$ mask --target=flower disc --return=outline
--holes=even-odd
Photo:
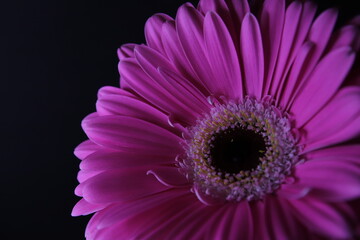
[[[190,178],[200,189],[204,193],[216,198],[224,198],[230,201],[240,201],[245,198],[250,201],[262,198],[265,194],[270,193],[277,189],[291,171],[291,167],[298,161],[296,141],[291,131],[291,124],[287,117],[271,104],[271,99],[267,98],[260,102],[251,98],[245,98],[243,103],[237,104],[233,102],[225,104],[215,104],[210,113],[202,119],[198,120],[196,125],[189,130],[191,136],[187,143],[186,150],[187,156],[183,161],[183,167]]]

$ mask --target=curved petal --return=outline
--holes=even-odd
[[[249,240],[254,239],[254,232],[255,230],[254,225],[257,224],[254,220],[253,214],[251,210],[248,202],[244,201],[237,204],[236,203],[236,207],[230,206],[229,209],[231,209],[234,213],[232,221],[231,219],[231,224],[229,224],[230,229],[229,230],[229,239],[234,240],[238,239],[239,236],[242,236],[242,239],[246,240],[247,239]]]
[[[305,146],[303,151],[308,152],[314,149],[324,147],[351,139],[360,135],[360,87],[347,87],[340,90],[328,104],[322,109],[307,123],[302,127],[305,132],[301,141]]]
[[[225,1],[209,0],[200,0],[198,5],[197,8],[203,15],[205,15],[209,12],[215,12],[221,16],[222,16],[229,13],[225,10],[227,10],[227,6],[225,3]]]
[[[265,201],[265,213],[266,221],[268,224],[269,239],[308,239],[307,233],[304,228],[291,214],[291,209],[284,200],[272,197],[267,197]]]
[[[307,2],[303,4],[297,1],[293,1],[286,10],[284,22],[284,26],[281,38],[281,46],[278,54],[277,63],[269,89],[267,93],[273,96],[276,96],[278,100],[280,91],[281,93],[282,86],[292,63],[297,55],[298,51],[302,45],[308,32],[314,15],[316,10],[315,6],[311,3]]]
[[[299,30],[299,24],[301,17],[302,7],[303,7],[301,3],[297,1],[292,2],[286,10],[282,35],[281,40],[281,47],[278,54],[277,63],[273,78],[269,87],[268,93],[275,96],[277,92],[280,87],[282,79],[286,73],[288,67],[291,62],[292,48],[295,41],[297,28]]]
[[[178,34],[179,39],[182,47],[189,62],[199,81],[208,89],[210,93],[216,92],[217,88],[216,81],[213,76],[210,64],[208,60],[207,54],[205,50],[205,44],[203,34],[203,27],[204,17],[196,9],[186,4],[179,8],[176,18],[176,26]]]
[[[182,102],[191,109],[192,112],[196,112],[196,115],[199,116],[210,111],[210,106],[206,98],[191,82],[172,71],[159,67],[158,71],[161,75],[173,89],[173,95],[175,96]]]
[[[205,16],[211,12],[214,13],[219,16],[221,20],[224,24],[224,26],[229,35],[230,38],[232,42],[237,43],[238,43],[239,34],[237,30],[239,30],[239,25],[235,25],[237,22],[233,20],[234,14],[233,16],[231,12],[226,1],[211,0],[200,0],[197,9]],[[238,52],[237,49],[235,49],[236,53]],[[241,12],[243,11],[245,10],[241,10]],[[235,48],[237,47],[236,45]],[[211,64],[211,59],[210,62]]]
[[[288,110],[291,105],[291,101],[292,101],[297,89],[302,82],[304,77],[305,69],[307,68],[307,64],[313,52],[315,47],[314,43],[310,42],[306,42],[300,49],[294,61],[288,76],[283,84],[283,88],[280,94],[279,101],[279,106],[284,109]]]
[[[82,161],[80,165],[80,169],[85,170],[91,171],[102,170],[108,170],[124,168],[148,166],[150,170],[150,166],[155,167],[166,164],[174,164],[175,161],[172,155],[166,155],[161,152],[153,154],[145,153],[147,152],[134,154],[134,152],[130,151],[120,151],[104,150],[100,150],[88,156]]]
[[[202,81],[197,78],[197,76],[189,62],[181,45],[176,29],[175,22],[173,21],[169,21],[163,24],[162,35],[162,42],[167,56],[169,60],[184,77],[190,81],[204,94],[208,95],[208,91],[207,91],[205,86]]]
[[[296,126],[299,127],[305,123],[312,117],[326,104],[339,88],[353,63],[355,55],[348,47],[335,50],[324,57],[306,82],[304,82],[303,86],[299,87],[292,106],[290,110],[295,116],[296,120]]]
[[[240,36],[240,27],[244,17],[245,17],[246,14],[250,12],[250,8],[247,0],[225,0],[226,3],[230,12],[232,19],[233,23],[234,21],[234,26],[237,36]]]
[[[190,210],[188,214],[183,216],[178,219],[177,226],[167,235],[168,239],[174,239],[178,240],[187,239],[191,240],[204,239],[210,239],[215,237],[211,233],[211,229],[213,229],[212,224],[215,224],[219,222],[217,221],[222,215],[224,213],[221,208],[211,207],[207,207],[201,204],[194,204],[194,208]]]
[[[337,157],[341,162],[341,158],[354,159],[359,159],[360,157],[360,153],[359,148],[360,150],[360,145],[354,144],[356,145],[351,145],[335,146],[333,147],[320,149],[312,151],[309,152],[304,155],[306,159],[310,161],[313,159],[332,157]]]
[[[181,189],[170,189],[165,191],[156,193],[146,197],[124,203],[118,204],[108,210],[108,208],[105,212],[98,220],[97,228],[102,229],[107,228],[122,221],[152,209],[155,209],[160,206],[169,202],[178,201],[175,199],[182,199],[185,195],[189,195],[190,193]]]
[[[224,231],[224,222],[226,222],[230,216],[228,216],[232,213],[227,209],[225,207],[221,207],[212,212],[212,214],[207,216],[205,220],[205,217],[200,224],[197,224],[196,229],[196,231],[194,227],[188,229],[187,233],[188,235],[185,234],[182,236],[187,238],[185,239],[194,239],[192,240],[201,239],[228,239],[227,234],[228,236],[228,231]],[[184,239],[182,238],[178,238],[178,240]],[[193,233],[190,232],[192,231]]]
[[[204,211],[203,207],[198,202],[194,201],[194,197],[190,194],[189,194],[164,203],[155,208],[140,212],[140,213],[130,217],[125,220],[106,229],[106,231],[100,232],[96,235],[97,239],[103,240],[114,239],[188,239],[192,239],[191,236],[197,231],[196,226],[209,217],[212,211]],[[181,231],[177,231],[174,226],[176,222],[176,226],[181,226]],[[190,236],[188,229],[194,229],[190,231]],[[187,221],[182,221],[183,219],[187,219]]]
[[[103,172],[103,170],[80,170],[77,175],[77,179],[80,183],[84,182],[89,179]],[[78,185],[75,190],[75,194],[79,196],[82,196],[82,186]]]
[[[165,14],[160,13],[162,14],[156,14],[148,19],[145,25],[145,36],[147,45],[152,48],[160,52],[165,53],[164,48],[162,44],[161,38],[162,32],[162,25],[167,21],[173,20],[172,19],[172,18]]]
[[[247,95],[251,96],[255,96],[257,99],[261,99],[261,97],[264,79],[264,55],[262,43],[262,39],[259,25],[254,15],[248,13],[244,18],[242,23],[241,30],[240,44],[242,56],[242,60],[244,72],[244,78],[246,87],[246,91]]]
[[[101,88],[100,88],[97,94],[97,97],[100,98],[101,98],[107,95],[118,95],[130,97],[134,98],[138,98],[138,96],[136,96],[132,93],[124,89],[111,86],[105,86]]]
[[[316,69],[319,64],[323,59],[325,50],[328,45],[330,37],[334,27],[337,17],[337,11],[334,9],[328,9],[322,13],[317,17],[315,21],[312,25],[307,37],[306,41],[314,44],[314,47],[312,51],[311,56],[306,62],[306,68],[303,68],[302,77],[303,82],[306,83]],[[297,94],[293,94],[293,98],[290,100],[289,107],[297,97]],[[296,90],[298,92],[304,92],[301,84]]]
[[[120,61],[126,58],[130,58],[134,57],[134,51],[136,44],[124,44],[117,50],[117,54]]]
[[[109,115],[121,115],[128,116],[147,121],[175,133],[180,136],[184,129],[182,126],[178,125],[174,126],[170,126],[168,123],[168,116],[164,113],[140,99],[133,95],[124,95],[120,93],[115,93],[109,92],[107,87],[106,89],[102,88],[99,92],[98,100],[96,104],[97,112],[100,116]]]
[[[214,206],[218,205],[218,206],[225,203],[225,199],[213,198],[215,197],[210,196],[204,192],[202,190],[199,186],[196,185],[190,190],[194,192],[199,201],[205,205],[210,206]]]
[[[189,181],[188,180],[184,175],[179,172],[179,168],[172,166],[163,166],[161,167],[155,167],[148,171],[147,175],[151,174],[152,175],[160,182],[166,186],[171,187],[189,187],[190,185]]]
[[[120,74],[122,78],[126,80],[128,86],[137,93],[152,104],[166,112],[171,115],[174,114],[183,121],[188,121],[187,124],[190,124],[194,119],[194,112],[182,103],[175,97],[171,94],[175,91],[170,92],[166,87],[167,87],[171,90],[173,90],[171,86],[163,79],[160,74],[156,80],[149,77],[137,63],[133,61],[127,60],[123,60],[119,65]],[[152,72],[156,71],[156,74],[159,74],[156,67]]]
[[[105,146],[117,150],[129,150],[146,153],[146,152],[153,153],[157,153],[162,152],[168,154],[174,154],[174,157],[183,151],[179,143],[181,139],[173,133],[159,126],[139,119],[126,116],[121,116],[110,115],[106,116],[94,117],[84,119],[82,125],[85,132],[91,140],[102,146]]]
[[[353,235],[353,231],[352,227],[356,221],[354,214],[351,210],[349,206],[343,203],[327,203],[323,201],[320,201],[314,198],[307,198],[305,199],[288,201],[289,208],[294,216],[304,225],[309,229],[325,237],[331,238],[350,239]]]
[[[101,149],[101,147],[90,140],[85,140],[87,141],[84,141],[76,147],[74,151],[74,155],[81,160],[85,159],[87,156],[91,154],[100,149]]]
[[[85,238],[89,240],[93,240],[95,239],[95,235],[98,233],[99,229],[97,228],[98,222],[98,221],[106,211],[107,209],[104,210],[96,213],[95,213],[88,223],[86,229],[85,234]]]
[[[299,181],[295,181],[295,182],[287,184],[282,184],[280,189],[277,190],[276,194],[281,197],[283,198],[290,199],[299,199],[304,197],[310,192],[311,188],[308,186],[299,184]]]
[[[279,49],[281,41],[281,37],[283,29],[285,16],[285,0],[265,0],[261,14],[260,26],[261,28],[264,47],[264,72],[265,80],[264,84],[263,95],[267,94],[269,90],[276,63],[278,56]]]
[[[84,199],[81,199],[74,207],[72,211],[71,216],[75,216],[86,215],[99,211],[105,208],[108,205],[100,204],[92,204],[88,202]]]
[[[119,169],[106,171],[95,176],[80,185],[83,185],[83,197],[87,202],[97,204],[104,203],[124,202],[137,199],[148,196],[152,194],[166,190],[167,188],[152,177],[146,175],[147,167],[137,168]]]
[[[159,68],[164,69],[168,69],[169,71],[176,72],[174,68],[171,65],[169,61],[155,51],[150,48],[143,46],[138,46],[135,50],[136,59],[141,67],[147,75],[157,83],[157,87],[167,96],[167,99],[173,100],[173,104],[176,105],[174,109],[170,113],[174,115],[182,120],[185,120],[192,124],[197,117],[197,112],[193,109],[192,102],[188,99],[186,95],[187,91],[182,88],[176,88],[165,79],[163,77],[159,71]]]
[[[338,155],[318,157],[312,157],[304,163],[296,166],[295,174],[298,179],[298,183],[303,186],[306,186],[310,188],[310,194],[326,201],[346,201],[351,200],[360,196],[360,162],[358,156],[356,157],[350,155],[343,151],[342,155],[338,154]],[[350,151],[355,149],[360,150],[359,144],[350,149]]]
[[[256,202],[251,202],[249,203],[252,215],[252,222],[257,224],[256,225],[256,229],[253,230],[253,239],[271,240],[270,239],[270,235],[266,220],[265,209],[265,202],[263,201],[258,201]]]
[[[357,41],[358,39],[359,41],[360,29],[356,26],[352,25],[348,25],[343,27],[337,31],[335,36],[329,47],[328,46],[329,51],[346,46],[350,46],[351,47],[356,51],[358,50]]]
[[[316,46],[316,47],[311,59],[309,59],[307,71],[306,75],[311,73],[311,72],[315,67],[317,63],[322,56],[328,44],[335,25],[338,13],[336,9],[328,9],[319,15],[314,22],[310,30],[308,35],[307,40],[313,42]]]
[[[243,97],[243,93],[241,75],[238,57],[232,38],[221,18],[215,12],[210,12],[206,14],[204,22],[204,36],[210,63],[214,74],[215,82],[217,89],[215,95],[228,97],[235,100],[241,100]]]

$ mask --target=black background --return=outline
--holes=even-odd
[[[0,230],[0,239],[83,239],[85,227],[89,217],[80,217],[74,218],[70,216],[73,205],[80,199],[72,193],[77,184],[76,178],[79,161],[73,155],[73,149],[86,138],[80,126],[82,118],[95,110],[96,93],[101,86],[108,85],[118,86],[118,81],[116,49],[122,44],[130,42],[144,43],[143,29],[146,19],[156,12],[164,12],[174,17],[177,9],[185,1],[175,0],[84,1],[48,0],[39,1],[17,0],[0,3],[0,96],[1,100],[0,147],[0,179],[1,183],[0,196],[1,201]],[[335,6],[341,10],[340,21],[344,22],[359,12],[359,8],[354,5],[355,1],[334,0],[330,1],[317,1],[322,9]]]

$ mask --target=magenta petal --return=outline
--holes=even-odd
[[[214,237],[210,234],[209,236],[211,227],[209,224],[210,223],[217,220],[219,216],[223,211],[220,209],[212,207],[208,207],[197,202],[196,202],[191,205],[184,210],[186,211],[180,212],[171,218],[175,221],[167,223],[169,227],[170,232],[166,235],[167,239],[172,239],[176,240],[189,239],[193,240],[198,239],[210,239]],[[175,225],[170,225],[173,223]]]
[[[309,160],[303,164],[299,164],[296,168],[295,174],[299,180],[299,184],[312,188],[311,189],[310,193],[320,199],[323,199],[329,201],[345,201],[360,197],[360,163],[356,161],[356,158],[352,158],[344,153],[343,156],[331,156]],[[360,150],[359,146],[357,150]]]
[[[167,81],[163,77],[159,71],[159,68],[168,70],[174,72],[173,67],[168,60],[150,48],[143,46],[138,46],[135,51],[135,55],[138,62],[141,67],[148,76],[156,82],[154,87],[158,87],[165,96],[166,94],[166,99],[173,99],[173,103],[174,107],[168,112],[173,115],[177,118],[185,121],[188,123],[192,123],[197,118],[197,114],[196,107],[194,110],[193,108],[191,99],[186,99],[186,91],[182,92],[183,89],[179,89],[175,87]],[[172,106],[167,103],[167,110]]]
[[[287,88],[284,88],[284,84],[287,80],[288,73],[299,51],[302,46],[311,26],[312,21],[314,16],[316,12],[316,7],[313,3],[309,1],[299,5],[299,2],[295,1],[287,8],[281,43],[281,47],[279,50],[279,56],[278,60],[275,74],[273,80],[271,84],[271,94],[276,97],[277,101],[278,102],[282,93]]]
[[[256,227],[253,231],[253,238],[251,239],[259,239],[270,240],[269,236],[270,236],[269,230],[268,228],[269,224],[267,224],[265,212],[265,202],[263,201],[258,201],[253,203],[249,203],[250,209],[251,209],[252,219],[252,223],[256,223]]]
[[[98,98],[101,98],[107,95],[118,95],[130,97],[135,98],[137,98],[134,94],[128,91],[121,88],[114,87],[110,86],[105,86],[101,88],[100,88],[97,95]]]
[[[117,53],[119,60],[124,60],[122,59],[134,57],[134,51],[136,44],[125,44],[123,45],[118,49]]]
[[[192,112],[197,112],[195,113],[202,114],[210,111],[210,106],[205,97],[193,84],[186,79],[172,71],[159,67],[158,71],[161,75],[167,82],[172,90],[174,96],[181,102],[190,108]]]
[[[172,19],[172,18],[165,14],[155,14],[154,16],[150,17],[147,21],[145,25],[145,35],[146,41],[148,46],[160,52],[164,52],[164,50],[161,39],[162,29],[162,25],[167,21],[173,20]]]
[[[217,209],[215,208],[210,210],[210,209],[197,208],[190,212],[182,222],[183,224],[179,226],[184,229],[177,228],[178,233],[173,233],[174,237],[173,239],[179,240],[186,239],[194,240],[199,239],[209,239],[213,238],[216,239],[212,233],[212,230],[218,229],[218,221],[221,216],[222,212],[223,213],[222,209]],[[187,224],[186,222],[191,222],[192,225]],[[216,224],[216,228],[212,227]]]
[[[204,15],[206,15],[209,11],[216,12],[217,14],[221,14],[227,7],[225,3],[225,1],[209,0],[200,0],[197,9]]]
[[[98,231],[98,226],[97,228],[98,221],[102,216],[105,212],[106,211],[100,211],[96,213],[95,213],[88,223],[86,228],[85,235],[86,239],[93,240],[94,240],[95,236]]]
[[[142,69],[137,63],[134,59],[131,60],[127,59],[119,62],[119,70],[121,77],[133,91],[137,92],[141,96],[156,106],[160,108],[167,108],[168,103],[166,103],[163,99],[167,98],[166,97],[163,92],[161,92],[155,84],[156,84]]]
[[[265,0],[261,14],[261,20],[260,22],[263,40],[264,48],[264,52],[265,78],[265,82],[263,94],[267,94],[270,87],[271,81],[275,67],[281,40],[285,16],[285,0]]]
[[[257,99],[261,99],[261,97],[264,79],[264,54],[263,50],[261,34],[260,30],[259,25],[254,15],[250,13],[244,17],[241,28],[241,35],[240,39],[241,43],[241,47],[243,66],[246,85],[246,91],[247,95],[256,97]]]
[[[283,90],[282,90],[279,104],[282,108],[287,109],[290,107],[297,89],[303,80],[305,70],[307,66],[307,62],[308,62],[315,47],[314,43],[310,42],[306,42],[299,50],[299,52],[296,57],[294,61],[291,69],[289,75],[283,84]]]
[[[103,170],[81,170],[78,172],[77,179],[80,183],[84,182],[89,179],[103,172]],[[77,185],[79,186],[75,189],[75,193],[79,196],[83,196],[80,194],[80,195],[77,193],[81,192],[82,194],[82,187],[81,185]]]
[[[243,98],[241,76],[240,68],[236,50],[232,39],[224,23],[219,16],[215,12],[210,12],[206,14],[204,22],[204,36],[210,63],[211,64],[216,82],[213,83],[217,85],[215,94],[219,96],[226,96],[238,101]]]
[[[102,148],[88,139],[77,146],[74,151],[74,155],[81,160],[82,160],[88,156],[89,155]]]
[[[71,214],[73,216],[87,215],[97,211],[99,211],[105,208],[107,206],[103,204],[92,204],[88,202],[84,199],[81,199],[74,207]]]
[[[339,203],[335,204],[331,204],[317,200],[314,198],[309,198],[305,199],[288,201],[289,204],[293,211],[293,215],[307,227],[313,231],[324,236],[331,238],[337,238],[346,239],[351,238],[352,234],[350,226],[354,224],[355,220],[353,214],[349,208],[346,204]]]
[[[288,184],[282,184],[281,188],[276,192],[278,196],[289,199],[299,199],[305,196],[309,193],[311,189],[310,187],[305,185],[305,186],[298,183],[292,183]]]
[[[345,145],[343,146],[335,146],[328,148],[320,149],[313,151],[311,151],[305,154],[305,157],[309,160],[321,158],[336,157],[341,161],[340,159],[344,157],[347,159],[356,159],[360,158],[360,153],[359,148],[360,150],[360,145]]]
[[[180,136],[184,130],[181,126],[171,127],[168,123],[168,116],[159,110],[141,100],[133,95],[124,95],[120,93],[112,93],[108,91],[108,87],[99,90],[98,99],[96,105],[97,111],[101,117],[101,115],[121,115],[128,116],[147,121],[175,133]]]
[[[197,10],[192,7],[188,5],[184,5],[178,9],[176,20],[176,26],[179,38],[181,45],[190,64],[197,77],[202,83],[211,93],[217,91],[216,85],[216,81],[213,76],[206,52],[205,51],[204,46],[205,46],[203,34],[203,26],[204,18]]]
[[[348,25],[338,30],[334,39],[329,48],[330,49],[335,49],[340,48],[345,46],[349,46],[353,48],[357,52],[358,48],[357,40],[359,40],[360,31],[358,27],[352,25]]]
[[[228,220],[231,216],[230,211],[225,211],[228,210],[224,207],[220,208],[213,208],[211,214],[207,213],[205,215],[204,211],[200,212],[204,217],[203,218],[201,224],[197,229],[193,227],[191,229],[189,226],[187,233],[184,234],[183,237],[187,237],[191,239],[228,239],[228,232],[224,226]],[[189,235],[192,230],[193,234]]]
[[[291,215],[291,209],[288,205],[284,200],[272,197],[268,197],[266,200],[265,208],[266,222],[272,224],[268,228],[269,235],[269,239],[309,239],[306,232],[304,232],[304,227],[299,224],[296,219]]]
[[[172,63],[184,76],[186,78],[193,82],[194,85],[203,93],[207,92],[205,85],[203,85],[202,81],[197,78],[196,74],[192,68],[186,56],[179,40],[174,21],[170,21],[163,24],[162,35],[162,41],[166,54],[168,58]]]
[[[143,70],[138,64],[133,61],[123,60],[125,61],[120,62],[119,67],[121,76],[125,79],[128,85],[140,95],[154,105],[158,107],[166,112],[170,115],[174,115],[183,122],[190,124],[197,118],[193,115],[196,113],[174,96],[171,94],[174,93],[174,87],[167,83],[165,79],[161,76],[156,67],[151,65],[144,57],[144,51],[138,53],[138,57],[142,62],[144,67],[146,67],[149,73],[154,74],[154,79],[152,78],[146,73]],[[181,93],[177,92],[178,96]],[[165,85],[158,84],[160,83]]]
[[[107,170],[125,168],[134,167],[149,166],[159,166],[163,164],[174,164],[175,162],[173,156],[170,155],[168,156],[162,152],[154,154],[144,153],[139,153],[135,154],[131,151],[117,151],[105,150],[101,150],[92,154],[87,157],[81,162],[80,167],[83,170],[88,170],[92,171],[99,170]]]
[[[85,200],[91,203],[104,203],[123,202],[140,198],[168,189],[152,177],[146,175],[146,168],[132,168],[130,169],[122,169],[107,171],[95,176],[84,183],[83,196]]]
[[[232,19],[234,22],[235,31],[239,31],[237,30],[241,25],[242,21],[246,14],[250,12],[250,8],[247,0],[229,0],[225,1],[228,6],[228,8],[232,17]],[[238,35],[240,35],[240,32],[238,32]]]
[[[304,138],[301,141],[305,146],[304,152],[338,143],[348,140],[360,135],[360,111],[359,107],[360,99],[360,87],[347,87],[340,90],[329,103],[306,124],[303,127],[305,134]]]
[[[151,123],[135,118],[124,116],[116,116],[112,115],[110,116],[104,116],[92,118],[84,118],[82,125],[84,130],[90,139],[102,146],[104,146],[118,150],[127,150],[132,149],[132,151],[151,152],[157,152],[172,153],[175,155],[182,152],[182,149],[179,143],[181,140],[179,137],[165,129]]]
[[[231,239],[229,235],[230,235],[231,225],[232,225],[236,207],[234,206],[229,206],[225,207],[225,206],[221,208],[220,208],[216,211],[208,218],[206,222],[203,223],[199,230],[197,235],[194,235],[194,240],[197,236],[198,240],[201,236],[205,236],[202,238],[207,239]]]
[[[234,15],[230,10],[226,1],[210,0],[201,0],[203,1],[199,1],[198,8],[198,9],[202,14],[206,16],[210,12],[214,13],[219,16],[221,20],[224,24],[224,26],[229,34],[230,38],[232,38],[231,41],[236,42],[238,42],[239,32],[238,33],[239,27],[241,25],[235,25],[237,24],[236,19],[234,22]],[[211,59],[210,62],[211,64]]]
[[[309,60],[306,75],[310,73],[314,68],[321,57],[325,49],[328,44],[331,34],[335,25],[338,13],[336,9],[329,9],[321,13],[317,18],[313,24],[309,32],[307,39],[312,42],[316,45],[316,47],[311,59]]]
[[[154,208],[158,207],[165,203],[173,201],[179,198],[181,199],[185,194],[189,195],[188,191],[178,190],[179,189],[174,190],[168,190],[161,192],[139,199],[116,205],[110,210],[105,212],[99,220],[98,227],[100,229],[106,228],[117,223],[129,218],[130,217],[135,216],[142,213]]]
[[[290,57],[293,43],[301,16],[302,4],[298,2],[292,2],[286,10],[283,29],[282,31],[281,44],[277,57],[276,68],[273,74],[271,82],[268,83],[267,90],[264,94],[270,94],[275,96],[278,89],[279,89],[281,81],[287,69],[287,67],[291,61]]]
[[[82,197],[83,196],[84,182],[89,179],[97,175],[103,171],[89,171],[81,170],[78,172],[77,179],[80,184],[78,185],[77,186],[74,191],[75,195]]]
[[[237,240],[239,236],[242,236],[242,239],[247,240],[255,239],[254,238],[254,231],[257,231],[254,227],[255,222],[248,202],[244,201],[232,206],[229,206],[229,209],[234,212],[233,218],[230,224],[229,229],[230,230],[229,235],[229,239],[233,240]]]
[[[179,172],[179,168],[171,166],[170,167],[162,166],[161,167],[157,167],[153,168],[147,172],[148,175],[152,175],[160,182],[166,186],[171,187],[183,187],[190,186],[189,182],[185,176],[185,175]]]
[[[324,57],[304,85],[300,87],[290,111],[294,113],[296,120],[296,126],[301,126],[319,111],[336,92],[343,81],[351,66],[354,60],[355,55],[348,47],[335,50]]]
[[[193,228],[195,225],[195,232],[197,223],[201,223],[199,220],[205,220],[208,214],[201,214],[201,212],[206,213],[201,205],[194,201],[193,197],[189,194],[184,196],[183,196],[164,203],[155,208],[153,208],[130,217],[121,222],[112,226],[97,234],[97,239],[155,239],[190,239],[188,238],[184,238],[184,233],[186,233],[188,228]],[[177,231],[173,236],[174,226],[180,226],[182,231]],[[183,223],[182,219],[189,217],[187,221]],[[194,234],[194,232],[190,232],[189,238]]]
[[[212,197],[201,191],[201,190],[198,186],[194,186],[192,189],[194,192],[199,201],[204,204],[208,206],[214,206],[222,204],[225,202],[225,199],[217,199]]]

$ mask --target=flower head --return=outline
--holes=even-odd
[[[360,234],[360,214],[358,206],[360,197],[360,146],[358,142],[360,131],[360,90],[358,74],[351,70],[360,45],[359,18],[355,18],[350,24],[334,32],[337,13],[333,8],[316,15],[316,6],[309,1],[288,3],[283,0],[266,0],[257,6],[254,12],[246,0],[201,0],[196,8],[188,3],[180,7],[175,19],[163,14],[156,14],[148,20],[145,27],[146,45],[126,44],[119,49],[120,88],[104,87],[99,92],[96,112],[85,118],[82,125],[89,139],[76,147],[75,154],[82,160],[78,177],[80,183],[74,192],[82,198],[74,208],[73,215],[94,214],[86,230],[86,238],[99,240],[132,239],[352,239]]]

